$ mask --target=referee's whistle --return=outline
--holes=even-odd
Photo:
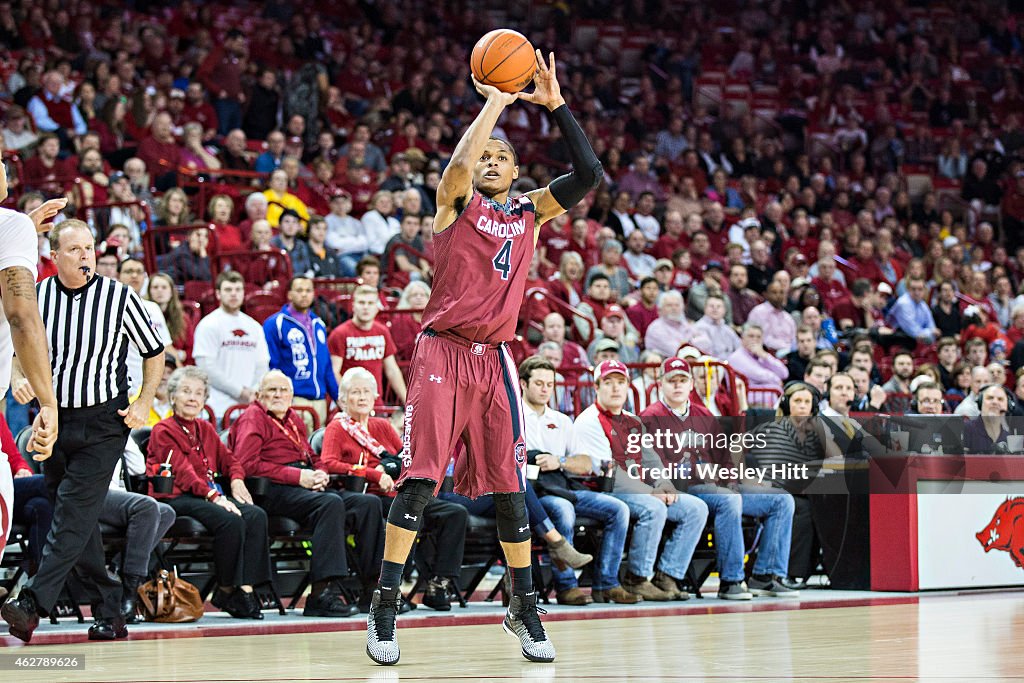
[[[87,266],[81,266],[80,269],[86,277],[91,273],[91,268]]]

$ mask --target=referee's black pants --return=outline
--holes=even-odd
[[[126,396],[83,409],[59,409],[59,433],[51,456],[43,465],[46,482],[55,500],[53,518],[37,573],[26,584],[41,610],[49,613],[54,606],[69,574],[74,570],[89,593],[90,602],[98,607],[95,616],[112,619],[120,615],[121,582],[107,571],[98,522],[116,463],[120,460],[130,431],[117,411],[128,405]]]
[[[345,578],[348,574],[346,547],[347,528],[354,534],[359,574],[364,581],[376,581],[383,554],[384,522],[380,498],[374,495],[332,490],[320,492],[289,485],[271,484],[268,493],[259,499],[259,505],[271,516],[281,516],[293,519],[312,531],[312,554],[309,577],[314,582]]]

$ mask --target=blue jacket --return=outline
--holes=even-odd
[[[311,312],[315,340],[311,340],[305,327],[292,316],[291,306],[285,305],[280,312],[274,314],[265,321],[263,327],[270,355],[270,368],[279,370],[292,379],[295,396],[313,400],[321,399],[328,396],[338,400],[338,386],[327,345],[327,332],[323,320]]]

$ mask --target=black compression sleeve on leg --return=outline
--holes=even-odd
[[[403,484],[392,505],[388,518],[388,523],[410,531],[418,531],[422,525],[423,517],[423,511],[432,498],[435,485],[431,480],[411,479]]]
[[[531,534],[526,503],[525,493],[495,493],[493,495],[496,511],[496,522],[499,541],[507,543],[516,543],[530,540]]]
[[[549,186],[552,195],[561,207],[567,210],[583,199],[587,193],[598,187],[603,177],[603,168],[585,134],[565,104],[552,111],[552,115],[567,145],[574,171],[553,180]]]

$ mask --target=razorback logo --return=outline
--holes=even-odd
[[[232,330],[232,335],[239,338],[247,336],[247,332],[241,329],[234,329],[236,330]]]
[[[1024,569],[1024,497],[1009,498],[998,507],[992,519],[983,531],[977,533],[976,537],[986,553],[990,550],[999,550],[1008,552],[1017,566]]]

